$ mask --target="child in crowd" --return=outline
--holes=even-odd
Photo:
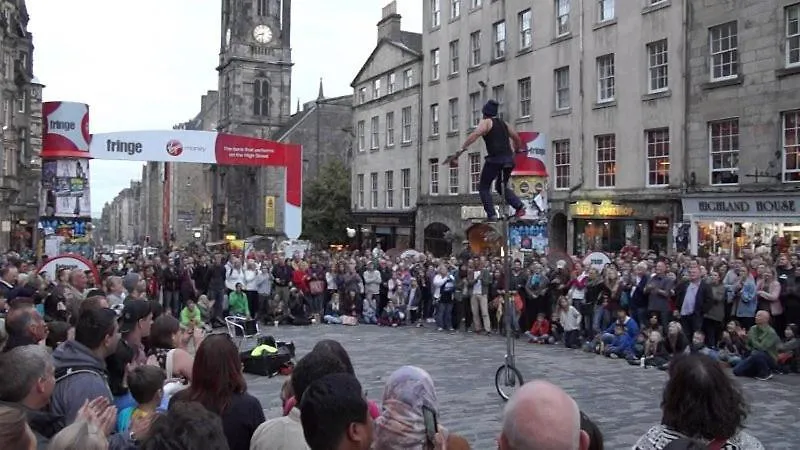
[[[661,367],[669,361],[669,355],[665,347],[662,334],[658,331],[650,331],[647,342],[645,344],[643,356],[645,359],[645,365],[648,367]]]
[[[564,330],[564,347],[576,349],[580,348],[580,337],[579,333],[582,316],[576,308],[572,306],[566,296],[561,296],[558,300],[557,313],[559,316],[559,320]]]
[[[404,314],[397,308],[392,300],[389,300],[386,305],[380,319],[379,319],[378,323],[383,326],[389,326],[396,327],[403,323],[404,318]]]
[[[722,338],[718,344],[719,352],[719,360],[728,364],[729,366],[734,367],[741,361],[747,350],[746,341],[746,333],[740,325],[739,322],[734,320],[728,323],[725,330],[722,334]]]
[[[699,330],[694,332],[690,349],[691,353],[697,353],[705,355],[710,357],[715,360],[718,360],[719,356],[719,352],[706,346],[706,334],[702,331]]]
[[[214,302],[209,300],[208,296],[204,294],[200,295],[197,301],[197,306],[200,310],[203,322],[208,323],[210,322],[212,318]]]
[[[340,315],[340,307],[339,294],[334,292],[331,296],[331,299],[326,306],[324,312],[323,321],[328,324],[341,324],[342,322]]]
[[[778,353],[777,362],[779,367],[783,373],[798,372],[800,357],[800,327],[796,324],[788,324],[784,332],[785,341],[778,345]]]
[[[550,334],[550,323],[545,318],[545,314],[540,312],[532,325],[530,330],[524,333],[527,338],[529,343],[543,344],[548,343],[553,344],[555,341]]]
[[[625,326],[621,324],[617,324],[615,327],[614,337],[610,344],[604,348],[603,354],[613,359],[620,358],[627,358],[633,354],[633,340],[627,332]]]
[[[181,326],[192,331],[196,328],[202,328],[204,324],[201,311],[192,299],[187,299],[185,306],[180,314],[180,322]]]
[[[551,315],[550,328],[551,339],[552,343],[559,343],[563,341],[564,335],[564,330],[561,324],[559,315],[555,313]]]
[[[117,432],[122,433],[127,433],[133,419],[141,417],[146,418],[156,413],[162,399],[163,393],[163,387],[166,380],[166,376],[163,370],[159,366],[146,365],[134,367],[127,376],[127,384],[133,399],[137,402],[136,406],[126,408],[120,411],[118,415],[117,426]]]
[[[362,310],[362,323],[369,324],[377,324],[377,302],[374,296],[364,296]]]
[[[250,313],[246,295],[243,291],[242,283],[236,283],[235,288],[236,289],[229,294],[229,311],[231,315],[244,317],[250,319]]]

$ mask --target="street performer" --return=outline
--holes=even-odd
[[[513,191],[509,184],[510,175],[514,167],[514,158],[515,152],[524,151],[522,140],[516,131],[504,121],[497,118],[499,103],[494,100],[489,100],[482,108],[483,119],[479,123],[477,127],[468,137],[459,151],[445,159],[443,165],[449,165],[456,160],[477,140],[482,136],[486,146],[487,154],[480,176],[479,185],[479,195],[487,216],[486,223],[496,223],[497,215],[493,202],[491,191],[492,181],[498,193],[505,196],[506,203],[515,209],[514,217],[519,218],[525,216],[525,206]]]

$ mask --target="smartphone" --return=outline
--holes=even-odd
[[[426,437],[428,442],[428,448],[435,448],[435,437],[438,431],[437,421],[436,414],[432,409],[426,406],[423,406],[422,409],[426,433]]]

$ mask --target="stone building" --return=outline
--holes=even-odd
[[[126,244],[130,245],[142,243],[143,233],[145,229],[140,221],[140,215],[142,182],[138,181],[131,181],[129,187],[122,190],[111,202],[104,205],[101,215],[101,217],[109,221],[103,224],[107,234],[107,245],[122,244]]]
[[[689,51],[688,86],[687,156],[685,171],[688,175],[688,192],[683,202],[683,212],[688,225],[684,230],[691,253],[718,253],[739,255],[744,250],[775,243],[784,249],[800,238],[800,100],[800,3],[796,0],[739,0],[734,2],[692,2],[687,33]]]
[[[682,126],[685,120],[683,2],[666,0],[635,2],[556,0],[548,2],[468,0],[428,0],[423,3],[422,144],[420,196],[417,206],[417,248],[434,248],[443,253],[452,249],[448,241],[460,240],[479,217],[478,181],[485,149],[478,141],[450,167],[441,166],[444,158],[458,150],[481,116],[481,106],[492,97],[500,103],[502,117],[517,130],[543,133],[547,142],[550,201],[550,247],[579,254],[593,249],[615,251],[629,242],[647,248],[668,249],[670,224],[680,219],[680,191],[684,182]]]
[[[0,157],[0,235],[0,249],[29,250],[33,248],[39,212],[38,208],[39,186],[41,175],[41,162],[40,158],[42,125],[41,120],[41,96],[42,86],[33,75],[33,50],[32,35],[27,29],[29,18],[24,0],[0,0],[0,90],[2,122]]]
[[[219,76],[219,131],[246,136],[269,138],[289,121],[291,102],[291,0],[231,0],[223,2],[220,57],[217,69]],[[284,168],[269,168],[212,166],[210,170],[212,179],[212,236],[216,239],[221,238],[224,233],[243,238],[256,234],[278,234],[282,232],[283,212]],[[276,196],[276,229],[267,230],[265,226],[265,196]]]
[[[354,110],[352,127],[355,140],[352,169],[352,214],[357,226],[357,240],[360,245],[371,248],[377,244],[387,250],[391,248],[413,248],[415,244],[415,229],[417,200],[419,191],[420,121],[420,103],[422,80],[422,35],[401,30],[401,17],[397,12],[396,2],[393,1],[383,8],[381,19],[378,23],[377,44],[351,84],[354,90],[353,105]]]

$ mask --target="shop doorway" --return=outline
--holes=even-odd
[[[556,250],[562,252],[566,252],[567,246],[567,218],[565,214],[559,212],[554,214],[551,220],[551,224],[549,244],[551,251]]]
[[[452,241],[446,237],[450,231],[449,227],[439,222],[435,222],[428,225],[424,230],[424,248],[426,252],[432,253],[434,257],[442,257],[449,256],[452,252]]]

